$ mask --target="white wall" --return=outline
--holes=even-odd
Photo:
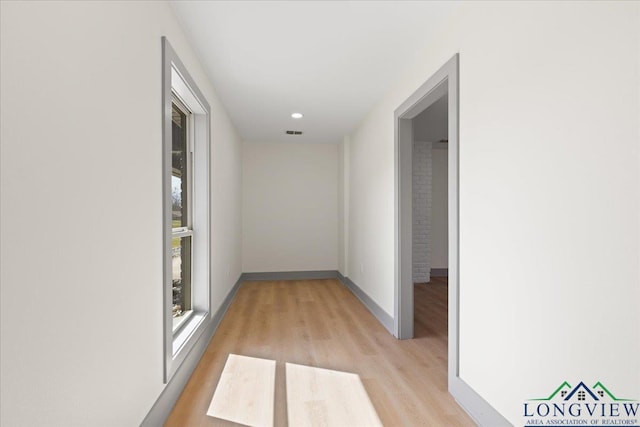
[[[338,204],[338,211],[339,215],[338,220],[338,236],[339,240],[338,247],[338,270],[343,276],[348,277],[349,239],[349,195],[349,139],[347,135],[338,147],[338,195],[339,199]]]
[[[162,326],[161,35],[166,35],[212,106],[212,219],[213,243],[212,310],[216,310],[241,273],[240,209],[241,147],[233,127],[165,2],[1,2],[1,247],[2,251],[1,292],[1,424],[8,426],[138,426],[162,391],[163,330]]]
[[[466,3],[407,75],[403,75],[351,135],[349,261],[351,279],[391,315],[394,310],[394,110],[455,53],[460,52],[460,377],[514,424],[521,424],[522,400],[543,394],[562,381],[601,381],[616,388],[619,394],[640,398],[640,323],[639,174],[640,116],[639,101],[640,4],[633,2]]]
[[[245,143],[243,151],[243,178],[242,182],[243,218],[243,272],[307,271],[312,270],[338,270],[338,180],[339,146],[334,144],[263,143]]]
[[[430,260],[432,269],[444,269],[448,268],[448,148],[433,148],[431,157],[432,173],[431,172],[432,180],[431,224],[431,245]]]

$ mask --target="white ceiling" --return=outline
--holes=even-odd
[[[263,142],[296,141],[314,143],[337,143],[355,128],[375,103],[414,60],[418,54],[425,51],[437,30],[458,7],[458,2],[382,1],[239,1],[172,1],[171,6],[208,73],[209,77],[244,141]],[[285,135],[285,130],[300,130],[305,133],[300,136]],[[292,112],[303,112],[304,118],[297,120],[290,118]]]

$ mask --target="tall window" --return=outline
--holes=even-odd
[[[174,333],[183,325],[193,312],[191,294],[192,283],[191,258],[192,248],[191,241],[193,234],[190,203],[192,199],[191,190],[192,152],[189,128],[189,121],[191,114],[179,100],[174,99],[172,103],[172,160],[171,183],[172,209],[172,246],[171,250],[172,260],[172,314],[173,318],[172,327]]]
[[[163,243],[164,260],[163,277],[164,367],[165,383],[172,377],[190,350],[209,324],[210,259],[209,168],[210,106],[167,40],[163,37],[163,94]]]

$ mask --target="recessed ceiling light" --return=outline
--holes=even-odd
[[[292,112],[291,117],[295,119],[299,119],[303,117],[303,114],[301,113],[293,113]]]

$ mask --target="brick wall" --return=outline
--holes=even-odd
[[[428,282],[430,279],[431,257],[431,250],[428,243],[431,241],[431,226],[430,215],[432,203],[432,143],[428,142],[414,142],[413,161],[413,283],[420,283]]]

